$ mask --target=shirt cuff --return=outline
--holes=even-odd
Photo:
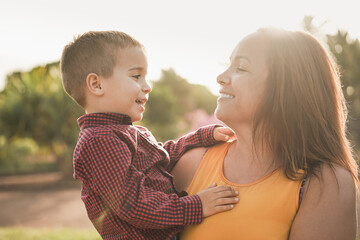
[[[213,145],[217,143],[219,143],[219,141],[216,141],[214,137],[214,131],[216,127],[222,127],[222,125],[209,125],[207,126],[202,127],[198,130],[200,130],[202,140],[204,147],[208,147]]]
[[[190,196],[182,197],[180,199],[184,205],[184,225],[190,225],[197,224],[201,223],[202,219],[202,204],[199,196],[197,195],[188,195]]]

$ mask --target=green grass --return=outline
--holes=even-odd
[[[100,235],[96,231],[92,229],[88,230],[78,230],[66,228],[67,229],[40,229],[12,227],[10,228],[0,228],[0,239],[3,240],[101,240]]]

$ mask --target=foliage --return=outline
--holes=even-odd
[[[33,139],[29,138],[13,138],[11,142],[4,136],[0,136],[0,174],[6,169],[6,173],[25,172],[29,171],[33,166],[28,159],[37,153],[39,148],[37,144]]]
[[[154,88],[150,95],[147,105],[143,120],[141,124],[145,125],[147,127],[152,131],[153,135],[157,137],[161,141],[164,139],[170,138],[174,136],[178,133],[176,128],[177,116],[176,101],[175,97],[171,93],[171,91],[168,86],[159,86]]]
[[[355,144],[356,142],[359,149],[360,141],[360,67],[360,44],[358,39],[354,40],[351,40],[347,32],[338,31],[336,35],[327,35],[328,43],[329,48],[340,66],[340,70],[342,82],[345,98],[347,99],[349,110],[349,118],[348,129]]]
[[[72,149],[77,139],[77,128],[76,118],[82,114],[82,110],[69,98],[63,90],[61,80],[58,62],[43,66],[37,67],[28,72],[15,72],[7,77],[7,82],[4,89],[0,95],[0,134],[6,138],[6,143],[8,147],[0,149],[0,162],[3,163],[7,162],[7,166],[13,165],[11,161],[19,162],[20,158],[23,165],[26,161],[23,147],[23,155],[19,152],[14,155],[13,152],[19,145],[19,139],[33,139],[40,148],[44,147],[48,149],[50,154],[54,155],[59,168],[64,170],[65,175],[71,175],[72,170],[69,166],[69,159],[71,160]]]
[[[5,240],[64,240],[62,239],[71,240],[101,240],[100,235],[94,230],[86,230],[64,229],[43,229],[21,228],[0,228],[0,239]]]
[[[1,120],[1,124],[7,127],[5,133],[6,136],[31,137],[41,145],[50,145],[49,141],[63,141],[67,143],[74,143],[74,136],[76,136],[73,132],[74,123],[73,119],[81,114],[81,110],[65,93],[62,88],[59,67],[59,63],[58,62],[35,68],[29,72],[16,72],[9,76],[5,88],[0,97]]]
[[[153,89],[150,95],[146,110],[142,124],[149,128],[159,141],[165,141],[176,137],[190,128],[190,123],[186,122],[185,115],[187,113],[199,109],[204,109],[209,113],[213,113],[216,106],[216,98],[206,87],[201,85],[191,84],[185,79],[180,76],[172,69],[162,70],[162,75],[159,80],[153,82]]]
[[[187,112],[197,109],[205,109],[208,113],[212,113],[215,109],[216,105],[216,98],[204,85],[190,84],[188,81],[177,74],[174,69],[170,68],[170,69],[162,71],[162,75],[158,81],[154,82],[153,91],[157,89],[159,86],[166,87],[170,90],[170,93],[174,96],[176,100],[176,104],[179,114],[182,115]]]

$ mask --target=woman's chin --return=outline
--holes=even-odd
[[[225,123],[226,119],[225,115],[226,116],[222,111],[217,108],[216,109],[214,113],[215,117],[219,120]]]

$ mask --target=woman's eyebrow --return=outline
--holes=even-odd
[[[251,63],[251,61],[247,56],[239,55],[235,57],[234,60],[243,59],[244,59]]]

